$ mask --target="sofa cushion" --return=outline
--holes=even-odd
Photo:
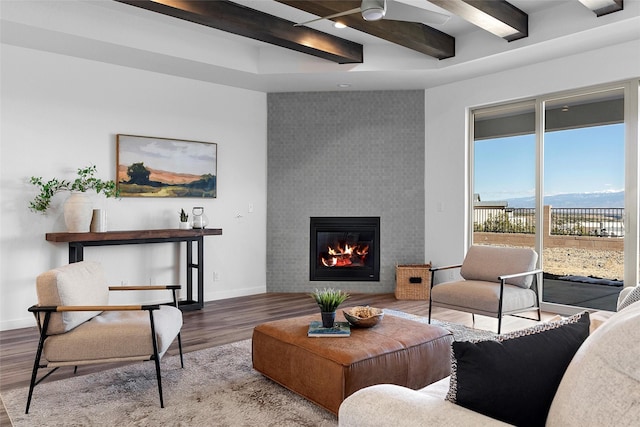
[[[475,411],[505,422],[520,426],[540,426],[544,425],[553,397],[565,371],[575,353],[589,334],[589,314],[584,312],[558,322],[541,324],[534,327],[503,335],[496,340],[472,342],[461,342],[455,341],[452,345],[452,370],[448,400]]]
[[[101,305],[108,305],[109,293],[103,268],[99,263],[91,261],[84,261],[67,265],[50,270],[38,276],[36,280],[36,289],[39,306]],[[50,334],[60,334],[68,331],[99,314],[101,312],[80,312],[52,313],[47,331]]]
[[[640,302],[636,302],[615,314],[598,328],[582,345],[569,365],[559,386],[548,416],[547,425],[551,427],[582,426],[637,426],[640,418]]]
[[[498,277],[503,275],[527,272],[535,269],[538,256],[534,250],[529,248],[502,247],[475,245],[470,248],[466,255],[461,268],[460,273],[463,278],[467,280],[473,280],[495,282],[499,282]],[[533,275],[505,280],[507,283],[524,288],[528,288],[532,285]]]

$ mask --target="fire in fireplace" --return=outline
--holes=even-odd
[[[380,232],[379,228],[380,222],[380,217],[312,217],[310,223],[310,281],[379,281],[379,274],[380,254],[379,250]]]

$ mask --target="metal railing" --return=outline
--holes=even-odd
[[[550,212],[549,234],[554,235],[563,235],[609,237],[624,237],[624,208],[555,208],[551,207]],[[535,234],[535,208],[474,207],[474,231],[479,232],[512,233]]]
[[[624,208],[552,208],[551,213],[551,234],[560,235],[595,236],[602,237],[624,237]]]

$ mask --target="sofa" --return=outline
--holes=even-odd
[[[559,384],[550,393],[550,406],[547,413],[542,415],[541,422],[521,423],[517,424],[557,426],[640,426],[640,301],[636,300],[640,291],[635,290],[635,300],[602,322],[596,330],[589,334],[589,323],[585,327],[587,336],[567,362],[567,366],[562,368],[558,378]],[[508,424],[448,400],[451,391],[452,375],[419,390],[414,390],[391,384],[381,384],[362,389],[347,398],[339,408],[339,427],[359,427],[389,425],[396,427],[411,426],[491,426]],[[487,381],[484,399],[490,400],[491,381]],[[549,354],[549,348],[536,348],[532,353]],[[522,384],[518,384],[513,388],[527,388],[526,380],[518,379]],[[533,375],[545,375],[544,368]],[[524,399],[523,407],[532,404]],[[452,363],[456,359],[452,351]]]

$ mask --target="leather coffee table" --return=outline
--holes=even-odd
[[[387,314],[378,325],[367,329],[352,328],[350,337],[307,337],[309,322],[321,319],[319,314],[262,323],[254,328],[252,342],[253,367],[267,377],[337,415],[339,407],[344,399],[359,389],[375,384],[390,383],[416,389],[424,387],[449,375],[452,334],[442,327],[422,323]],[[340,309],[336,320],[345,321]]]

